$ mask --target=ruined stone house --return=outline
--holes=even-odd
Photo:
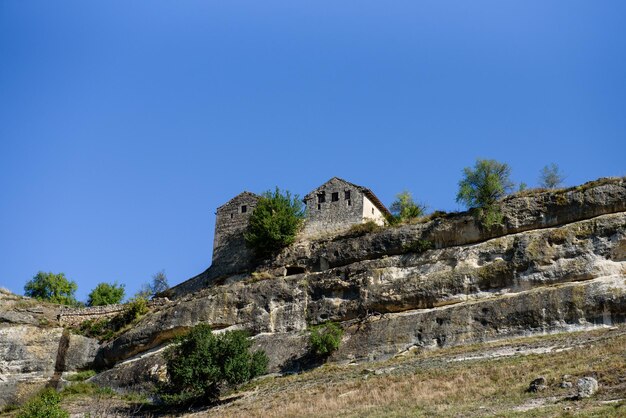
[[[374,194],[370,189],[351,183],[335,176],[305,196],[303,200],[306,206],[306,217],[301,237],[310,237],[344,230],[356,224],[366,222],[370,220],[382,225],[389,211]],[[250,216],[256,206],[260,196],[256,194],[244,191],[227,202],[216,210],[216,218],[212,261],[214,265],[228,265],[232,267],[239,266],[242,270],[252,257],[253,253],[245,244],[244,233],[249,221]]]
[[[303,231],[304,236],[312,236],[344,230],[356,224],[373,221],[380,225],[384,224],[386,215],[390,215],[388,210],[370,189],[349,182],[338,177],[334,177],[306,195],[303,200],[306,206],[306,219]]]

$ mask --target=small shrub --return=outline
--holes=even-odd
[[[374,232],[383,228],[375,222],[371,220],[366,222],[354,225],[349,228],[346,235],[352,237],[364,235],[368,233]]]
[[[129,324],[135,321],[148,312],[147,301],[145,298],[135,298],[126,304],[123,314],[122,314],[124,325]]]
[[[22,407],[16,418],[69,418],[69,413],[61,408],[60,405],[61,397],[54,389],[48,388],[43,391],[37,396]]]
[[[320,357],[327,357],[339,348],[343,334],[342,328],[334,322],[325,322],[327,323],[311,327],[310,332],[309,340],[312,351],[314,354]]]
[[[391,216],[387,217],[387,221],[392,225],[396,225],[401,223],[414,221],[423,216],[426,208],[424,204],[414,202],[410,192],[405,191],[396,195],[396,199],[390,207]]]
[[[420,239],[408,244],[404,245],[403,248],[404,252],[422,253],[430,249],[434,248],[434,244],[430,241],[422,239]]]
[[[186,335],[178,338],[173,346],[164,353],[167,364],[168,383],[159,388],[159,395],[166,404],[187,404],[196,402],[205,403],[212,402],[218,399],[223,387],[242,384],[265,372],[269,358],[261,351],[250,353],[252,342],[244,331],[232,331],[217,335],[212,333],[210,326],[203,324],[198,324]]]
[[[84,381],[94,376],[95,376],[96,372],[93,370],[84,370],[68,376],[67,375],[66,380],[75,382]]]

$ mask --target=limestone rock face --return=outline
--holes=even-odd
[[[265,350],[270,358],[270,372],[296,370],[307,361],[308,345],[307,326],[331,320],[340,322],[345,331],[341,347],[331,356],[330,361],[363,361],[388,358],[408,350],[427,349],[539,333],[574,330],[626,322],[626,189],[623,179],[598,182],[561,192],[509,198],[504,203],[505,225],[495,230],[483,231],[470,214],[460,214],[422,224],[389,228],[362,236],[340,237],[298,243],[259,268],[255,274],[237,277],[195,292],[183,295],[154,315],[145,318],[129,331],[100,348],[95,362],[105,368],[123,364],[150,350],[162,347],[173,336],[200,322],[207,323],[217,330],[245,329],[255,336],[255,347]],[[413,244],[425,240],[433,243],[434,248],[423,251]]]
[[[0,407],[10,404],[21,402],[47,384],[55,385],[61,380],[62,372],[91,367],[99,343],[92,339],[71,334],[66,330],[54,325],[57,307],[0,291]]]

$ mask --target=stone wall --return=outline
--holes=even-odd
[[[124,311],[126,304],[113,304],[113,305],[86,307],[82,308],[65,308],[61,310],[57,317],[60,325],[70,327],[74,327],[78,326],[83,322],[89,320],[97,320],[105,318],[111,318],[119,314]],[[170,302],[167,298],[156,298],[148,302],[148,308],[154,308],[161,307]]]
[[[334,233],[346,229],[355,224],[363,222],[364,204],[364,197],[362,192],[356,186],[337,178],[334,178],[313,191],[305,197],[306,211],[306,219],[302,235],[306,237],[311,237]],[[333,193],[336,193],[337,200],[333,200]]]

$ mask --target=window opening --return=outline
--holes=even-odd
[[[241,208],[241,213],[246,213],[247,211],[247,205],[242,205]]]
[[[339,193],[337,192],[333,192],[331,196],[331,201],[334,202],[338,201],[339,199]]]
[[[371,210],[372,215],[373,214],[374,214],[375,211],[373,207]]]
[[[325,201],[325,193],[323,192],[318,194],[318,203],[324,203]]]
[[[347,202],[347,206],[351,206],[351,200],[348,200]]]
[[[345,196],[344,195],[345,200],[350,200],[350,191],[348,190],[344,192]]]
[[[318,211],[319,210],[321,210],[321,206],[319,203],[317,206]]]

